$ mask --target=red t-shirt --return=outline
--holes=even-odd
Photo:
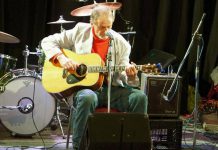
[[[93,44],[91,52],[94,53],[95,53],[99,54],[103,61],[105,62],[106,60],[106,56],[108,52],[109,44],[109,40],[110,40],[109,38],[105,39],[101,39],[96,36],[94,30],[94,28],[92,28],[93,36],[94,34],[93,39]]]

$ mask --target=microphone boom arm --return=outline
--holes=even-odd
[[[167,98],[169,94],[172,90],[172,88],[173,88],[176,81],[177,80],[182,67],[183,67],[183,65],[186,59],[190,52],[190,50],[193,44],[195,37],[196,37],[199,30],[206,15],[206,13],[203,13],[202,17],[200,21],[196,30],[193,35],[190,43],[184,57],[179,66],[175,77],[168,91],[167,92],[167,96],[166,94]]]

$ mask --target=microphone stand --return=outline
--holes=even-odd
[[[110,103],[111,89],[111,75],[112,77],[111,73],[112,75],[111,68],[112,64],[111,66],[112,62],[112,38],[110,38],[109,45],[108,54],[107,55],[107,59],[106,63],[108,72],[108,79],[107,77],[108,83],[108,89],[107,93],[108,99],[108,105],[107,110],[108,108],[108,113],[110,113]]]
[[[199,90],[198,92],[199,84],[199,74],[200,58],[200,41],[198,41],[197,50],[196,68],[195,69],[195,81],[196,79],[195,84],[195,100],[194,115],[194,124],[193,139],[193,149],[195,148],[196,142],[196,131],[197,123],[198,107],[198,96]],[[200,40],[202,37],[201,33],[200,35],[199,33],[196,38],[198,40]]]
[[[196,30],[193,35],[190,43],[184,57],[179,66],[177,72],[173,81],[168,91],[167,90],[167,95],[162,97],[167,101],[170,101],[168,98],[169,95],[172,90],[172,88],[173,88],[176,81],[177,80],[182,67],[188,55],[189,54],[194,41],[194,40],[196,37],[200,28],[205,17],[206,13],[203,13],[202,17],[200,21]]]
[[[196,78],[195,85],[195,99],[194,116],[194,123],[193,140],[193,149],[195,149],[196,141],[196,131],[197,115],[198,111],[197,108],[198,106],[197,101],[199,81],[199,66],[200,62],[199,60],[199,56],[200,48],[199,43],[198,41],[197,54],[196,66],[195,73]],[[186,58],[190,52],[191,47],[192,47],[194,40],[195,39],[201,39],[199,38],[198,38],[200,34],[198,34],[198,32],[206,15],[206,13],[203,13],[202,17],[199,23],[197,28],[192,37],[192,39],[188,48],[183,59],[180,64],[178,68],[178,69],[177,73],[172,83],[170,88],[167,92],[167,95],[162,97],[165,99],[165,96],[167,100],[168,98],[168,96],[172,89],[174,85],[176,80],[177,80],[179,73],[186,59]]]

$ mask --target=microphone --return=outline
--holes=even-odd
[[[20,105],[19,108],[19,110],[23,113],[28,113],[32,110],[33,106],[33,105],[29,103],[29,104],[24,105]]]
[[[112,40],[114,39],[112,34],[108,31],[104,34],[107,36]]]
[[[32,109],[33,107],[33,105],[31,104],[27,104],[24,108],[25,111],[28,111]]]
[[[166,95],[162,94],[161,93],[162,98],[166,101],[170,101],[168,97],[170,92],[170,90],[168,90]]]
[[[162,91],[161,96],[165,101],[169,101],[168,102],[172,100],[176,93],[179,85],[179,81],[178,77],[176,78],[174,78],[174,79],[169,89],[170,90],[168,90],[166,95],[165,96]]]

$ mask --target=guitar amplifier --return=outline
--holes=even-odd
[[[181,87],[181,79],[180,75],[174,82],[175,76],[176,75],[153,75],[142,73],[141,76],[141,90],[147,95],[148,99],[148,113],[149,117],[165,117],[169,118],[174,117],[178,117],[180,113],[180,107]],[[172,88],[171,89],[171,90],[168,89]],[[167,92],[170,91],[169,93]]]

